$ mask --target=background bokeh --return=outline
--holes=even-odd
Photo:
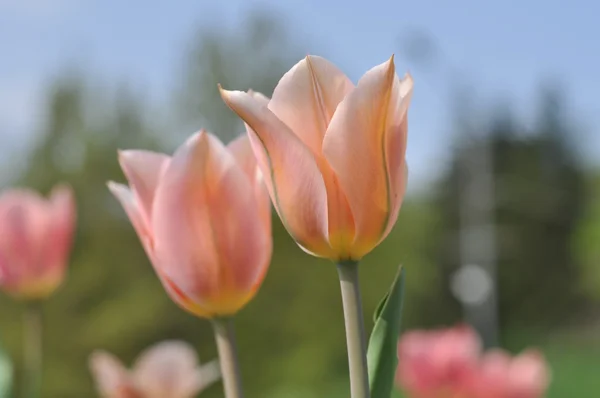
[[[184,0],[176,2],[38,0],[0,0],[0,186],[31,186],[46,193],[57,180],[69,182],[76,190],[79,222],[69,276],[64,286],[44,306],[45,328],[44,397],[75,398],[96,396],[86,362],[94,348],[110,350],[129,364],[142,349],[163,339],[183,339],[194,344],[205,361],[217,355],[209,325],[184,313],[165,295],[121,207],[104,186],[107,180],[125,180],[117,164],[116,149],[141,148],[170,152],[190,134],[203,126],[227,141],[244,131],[241,124],[219,99],[216,83],[231,89],[254,89],[270,95],[280,76],[307,53],[322,55],[339,65],[355,82],[367,70],[395,53],[398,74],[410,69],[416,83],[409,121],[409,192],[392,235],[364,261],[361,270],[366,323],[371,328],[371,313],[389,286],[400,262],[407,268],[407,284],[403,328],[434,327],[465,321],[475,325],[489,346],[498,345],[515,352],[532,345],[544,350],[554,374],[548,397],[596,398],[600,389],[600,155],[599,51],[594,50],[600,29],[595,17],[600,10],[593,1],[525,1],[403,2],[381,1],[229,1],[224,3]],[[274,216],[275,250],[271,269],[258,296],[236,319],[244,382],[249,397],[348,397],[345,343],[336,267],[308,256],[295,245]],[[21,360],[21,305],[0,297],[0,340],[20,371]],[[221,385],[214,385],[202,397],[222,397]]]

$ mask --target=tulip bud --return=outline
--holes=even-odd
[[[64,186],[58,186],[51,193],[49,199],[45,199],[33,191],[22,189],[7,190],[0,195],[0,287],[13,297],[26,300],[41,300],[53,293],[64,279],[73,236],[76,216],[74,200],[71,188]]]

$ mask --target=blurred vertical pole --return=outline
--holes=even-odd
[[[429,36],[420,31],[414,31],[403,38],[404,52],[407,58],[423,67],[436,68],[444,83],[450,83],[450,91],[452,96],[453,114],[457,119],[457,129],[463,136],[467,145],[459,155],[459,224],[459,259],[461,266],[452,279],[453,291],[462,305],[466,321],[477,330],[486,347],[496,346],[498,342],[498,324],[496,264],[497,260],[494,209],[495,211],[494,188],[493,154],[490,139],[477,132],[482,130],[470,126],[470,117],[466,110],[470,93],[459,80],[459,74],[455,68],[444,59],[440,50]]]
[[[494,213],[495,209],[493,157],[493,151],[489,137],[483,136],[478,128],[470,128],[468,120],[459,124],[460,133],[465,135],[465,146],[458,159],[459,165],[458,187],[459,197],[459,259],[461,267],[454,276],[455,293],[462,304],[465,318],[479,333],[486,348],[498,346],[497,289],[496,265],[497,261],[495,221]],[[467,93],[458,89],[458,103],[464,103]],[[466,290],[476,293],[467,294]]]

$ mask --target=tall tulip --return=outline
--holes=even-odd
[[[49,199],[45,199],[35,192],[25,189],[10,189],[0,195],[0,288],[14,298],[25,301],[24,322],[25,359],[24,386],[27,396],[33,398],[39,395],[41,383],[42,341],[42,322],[39,302],[52,294],[64,280],[73,237],[76,215],[74,198],[71,188],[65,185],[58,185],[52,190]]]
[[[368,397],[365,338],[356,262],[378,245],[390,232],[397,219],[407,183],[407,168],[405,157],[407,138],[407,114],[414,83],[409,75],[401,79],[396,75],[393,57],[368,71],[355,86],[345,74],[329,61],[317,56],[307,56],[282,77],[268,103],[247,92],[221,90],[222,99],[247,125],[248,134],[275,208],[287,230],[302,249],[315,256],[328,258],[338,262],[344,307],[350,362],[352,398]]]
[[[122,204],[139,236],[155,270],[169,296],[184,309],[200,317],[211,319],[217,336],[227,397],[241,397],[238,381],[232,381],[238,373],[234,356],[232,324],[222,321],[237,312],[253,298],[262,282],[270,262],[272,251],[270,200],[263,184],[263,178],[256,165],[247,137],[242,136],[225,147],[216,137],[204,131],[200,131],[187,140],[172,157],[148,151],[120,151],[119,160],[131,187],[109,182],[109,188]]]
[[[136,360],[131,370],[127,370],[118,359],[111,354],[104,351],[95,351],[90,357],[90,369],[94,377],[97,389],[102,398],[193,398],[220,378],[219,364],[216,360],[200,366],[196,352],[186,343],[179,341],[165,341],[147,349]]]

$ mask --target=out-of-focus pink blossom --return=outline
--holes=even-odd
[[[481,348],[480,340],[476,334],[471,328],[462,325],[450,329],[427,331],[413,331],[405,334],[400,340],[398,347],[399,366],[397,373],[397,384],[408,393],[411,398],[456,398],[465,396],[471,375],[476,367]]]
[[[61,185],[54,188],[48,200],[31,190],[21,189],[8,190],[0,195],[0,287],[13,297],[28,300],[39,300],[45,298],[55,291],[64,278],[71,246],[76,216],[75,206],[72,191],[69,187]]]
[[[131,370],[127,370],[117,358],[107,352],[101,351],[94,352],[90,358],[90,368],[95,380],[98,392],[102,398],[189,398],[193,397],[221,378],[217,359],[201,367],[194,349],[186,343],[177,341],[167,341],[158,344],[148,349],[140,355]]]
[[[511,357],[508,353],[498,350],[494,350],[485,354],[482,359],[477,371],[472,376],[472,398],[542,398],[549,384],[550,372],[542,354],[533,350],[527,351],[515,357]]]

